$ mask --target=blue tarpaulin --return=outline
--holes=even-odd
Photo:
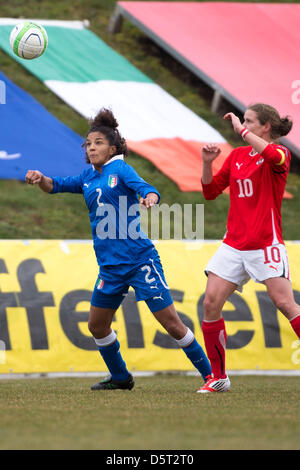
[[[30,95],[21,89],[0,72],[0,88],[1,92],[0,101],[0,179],[11,179],[24,180],[28,169],[34,169],[39,170],[48,176],[74,176],[87,168],[84,158],[84,152],[81,146],[84,139],[69,128],[52,115]]]

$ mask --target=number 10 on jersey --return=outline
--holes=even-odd
[[[237,181],[239,188],[239,192],[238,197],[251,197],[253,194],[253,185],[251,179],[248,178],[243,180],[239,179]]]

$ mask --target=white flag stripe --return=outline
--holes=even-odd
[[[160,87],[154,83],[134,82],[124,82],[105,80],[93,82],[80,83],[46,80],[44,84],[79,113],[87,118],[93,117],[101,107],[110,107],[117,117],[121,134],[127,139],[133,141],[141,141],[159,138],[180,138],[191,141],[225,143],[224,137],[206,122]]]

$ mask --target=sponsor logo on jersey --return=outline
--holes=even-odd
[[[238,169],[239,171],[240,169],[240,167],[244,164],[242,163],[237,163],[236,161],[236,165]]]
[[[108,184],[109,187],[114,188],[118,183],[118,179],[117,175],[109,175]]]

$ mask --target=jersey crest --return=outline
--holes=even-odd
[[[108,181],[108,185],[109,187],[114,188],[118,183],[118,176],[116,175],[109,175]]]

